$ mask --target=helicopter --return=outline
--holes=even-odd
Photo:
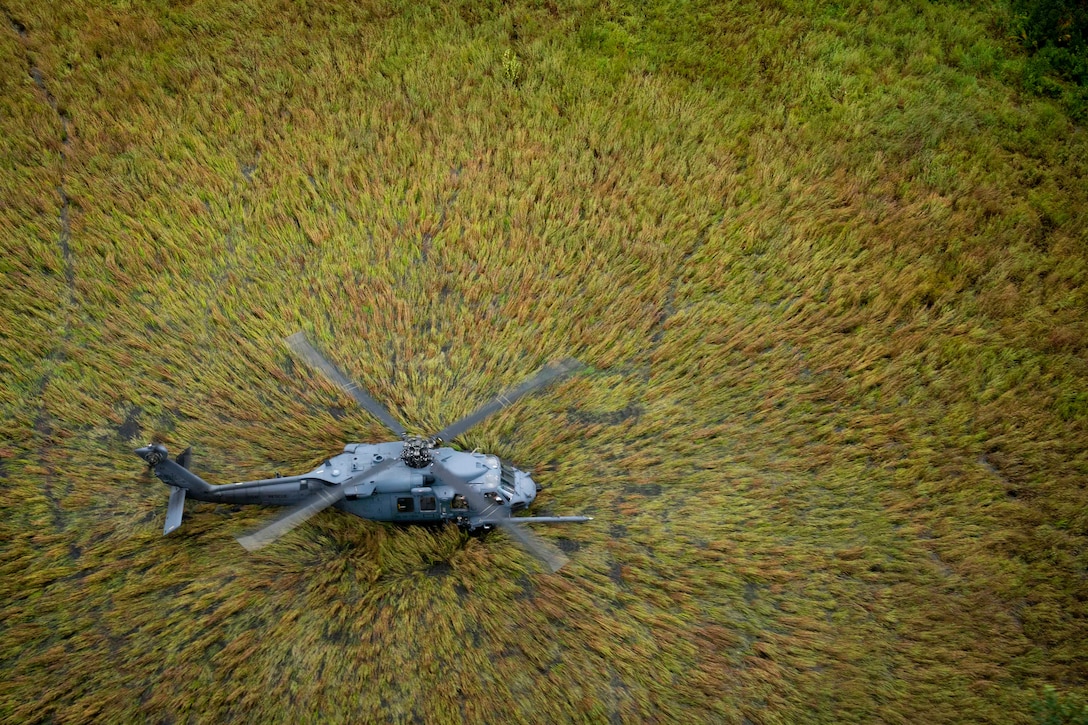
[[[293,353],[343,390],[402,440],[390,442],[346,444],[342,452],[325,460],[315,470],[295,475],[212,486],[190,470],[191,446],[171,461],[165,445],[154,442],[135,450],[156,476],[171,489],[163,535],[168,535],[180,527],[186,498],[217,503],[291,506],[288,511],[268,525],[236,538],[250,552],[264,547],[330,506],[366,519],[401,524],[436,524],[451,522],[470,533],[485,533],[499,526],[554,573],[567,562],[562,553],[524,528],[524,524],[582,523],[593,519],[588,516],[514,516],[531,505],[541,488],[528,473],[491,454],[459,451],[444,445],[499,410],[513,405],[520,397],[580,370],[584,366],[572,357],[544,367],[533,376],[430,437],[412,436],[387,410],[325,358],[298,331],[284,340]]]

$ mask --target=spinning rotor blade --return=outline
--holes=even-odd
[[[347,392],[360,406],[378,419],[397,435],[402,437],[406,435],[405,429],[388,411],[355,383],[342,374],[334,365],[327,360],[313,347],[309,343],[301,331],[285,338],[285,342],[296,355],[321,372],[330,380]]]
[[[471,508],[479,512],[480,516],[486,518],[490,515],[499,514],[491,517],[491,521],[502,527],[528,552],[543,562],[552,574],[567,563],[566,557],[549,544],[522,527],[515,518],[511,518],[507,508],[490,501],[470,485],[464,482],[438,461],[433,461],[431,465],[432,470],[441,481],[463,496]]]
[[[370,468],[355,474],[336,486],[319,489],[272,523],[249,534],[237,538],[238,542],[249,551],[255,551],[271,543],[303,523],[314,515],[343,499],[349,487],[359,480],[371,477],[400,462],[400,458],[390,458]]]
[[[342,488],[338,487],[333,489],[320,489],[279,519],[259,530],[236,539],[243,547],[252,552],[264,547],[298,526],[315,514],[334,504],[342,498],[344,494]]]
[[[550,573],[554,573],[564,566],[568,560],[561,552],[549,543],[533,534],[517,522],[517,518],[509,518],[498,521],[499,525],[509,534],[525,549],[544,563]]]
[[[470,415],[448,426],[435,436],[444,441],[451,441],[493,413],[512,404],[525,395],[557,379],[567,376],[583,367],[579,361],[573,358],[568,358],[555,364],[544,367],[536,375],[512,389],[499,395]]]
[[[436,460],[431,463],[431,470],[442,482],[464,497],[471,508],[481,514],[488,513],[493,513],[492,509],[498,509],[502,507],[490,501],[474,488],[463,481],[445,466]]]

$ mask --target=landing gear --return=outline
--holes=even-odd
[[[490,524],[474,525],[465,517],[460,516],[453,520],[461,530],[472,536],[483,536],[495,529],[495,524]]]

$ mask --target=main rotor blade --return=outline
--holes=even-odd
[[[372,414],[397,435],[402,437],[407,433],[402,425],[380,404],[355,383],[342,374],[335,366],[321,355],[306,339],[303,332],[298,332],[284,339],[293,352],[344,390],[363,408]]]
[[[555,573],[569,561],[558,549],[526,529],[519,523],[517,518],[509,518],[498,521],[499,525],[526,550],[544,563],[550,573]]]
[[[510,390],[499,395],[473,413],[450,425],[435,435],[444,441],[451,441],[496,411],[508,407],[525,395],[555,380],[569,375],[584,367],[579,361],[573,358],[568,358],[557,363],[542,368],[536,375]]]
[[[496,509],[501,510],[502,507],[489,500],[473,487],[458,477],[440,462],[433,460],[431,464],[432,472],[445,484],[464,497],[471,508],[482,515],[486,512],[490,514]]]
[[[473,487],[456,476],[453,472],[437,461],[432,461],[431,469],[439,479],[464,497],[471,508],[478,512],[481,517],[492,515],[491,521],[503,527],[527,552],[541,560],[552,574],[567,563],[566,556],[518,524],[516,518],[510,518],[508,509],[488,500]]]
[[[332,487],[319,489],[270,524],[249,534],[237,537],[237,541],[249,551],[255,551],[269,544],[300,525],[314,515],[340,501],[346,494],[347,488],[359,480],[371,477],[399,462],[399,458],[390,458],[370,468],[352,475],[342,483]]]

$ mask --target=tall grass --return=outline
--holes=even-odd
[[[0,718],[11,721],[282,720],[557,722],[1030,722],[1049,685],[1058,703],[1076,703],[1085,691],[1088,390],[1087,138],[1055,100],[1022,94],[1016,78],[1025,59],[997,30],[1001,7],[918,2],[307,4],[219,1],[185,6],[6,3],[0,42],[0,246],[0,541]],[[415,433],[435,430],[554,357],[579,356],[590,372],[503,412],[458,441],[511,459],[546,485],[536,511],[595,515],[593,524],[540,532],[569,552],[570,567],[545,576],[501,533],[479,541],[448,530],[395,529],[330,511],[256,556],[232,540],[273,512],[191,503],[181,532],[160,538],[166,493],[130,452],[148,438],[196,448],[194,470],[215,483],[306,469],[349,442],[388,438],[380,425],[290,357],[280,338],[301,327]]]

